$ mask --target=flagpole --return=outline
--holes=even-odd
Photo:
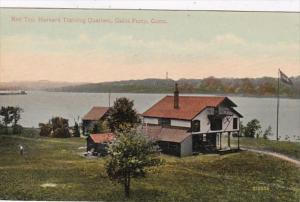
[[[278,68],[278,76],[277,91],[277,118],[276,133],[276,139],[278,142],[279,138],[278,134],[279,126],[279,102],[280,96],[279,92],[280,84],[280,71]]]

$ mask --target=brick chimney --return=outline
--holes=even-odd
[[[175,84],[174,99],[174,109],[179,109],[179,94],[178,85],[176,82]]]

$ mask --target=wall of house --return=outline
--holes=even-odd
[[[181,141],[181,156],[188,156],[192,155],[192,135],[190,135],[190,136],[186,138],[182,143]]]
[[[171,126],[184,127],[190,128],[191,125],[190,121],[179,120],[171,119]]]
[[[222,130],[216,131],[211,131],[210,128],[210,120],[208,119],[208,115],[211,114],[213,114],[213,110],[212,108],[208,108],[204,110],[192,120],[200,120],[200,132],[198,133],[202,133],[219,132],[234,131],[238,131],[239,129],[239,118],[237,114],[236,114],[228,108],[226,109],[223,106],[222,110],[228,110],[232,112],[233,114],[233,116],[227,116],[223,118],[222,125]],[[238,125],[237,129],[233,129],[233,118],[238,118]]]
[[[158,122],[158,118],[156,118],[144,117],[143,121],[144,119],[144,124],[147,124],[145,123],[150,124],[156,124],[157,126]]]
[[[190,128],[190,121],[180,120],[175,119],[171,119],[171,126],[184,127]],[[157,118],[148,117],[144,117],[143,122],[144,120],[144,124],[153,124],[158,125],[159,123],[159,119]]]

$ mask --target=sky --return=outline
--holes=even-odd
[[[289,76],[300,75],[300,13],[242,12],[198,11],[147,11],[113,10],[82,10],[60,9],[2,9],[0,11],[0,81],[33,81],[42,80],[80,82],[98,82],[122,80],[152,78],[165,78],[168,71],[169,78],[176,79],[184,78],[227,77],[239,78],[244,77],[259,77],[266,76],[277,77],[279,68]]]

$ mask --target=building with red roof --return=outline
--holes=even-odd
[[[83,126],[83,130],[84,134],[88,134],[88,130],[89,131],[93,130],[93,128],[99,121],[103,120],[107,117],[108,113],[109,107],[95,106],[93,107],[92,107],[88,113],[84,115],[84,116],[82,119]]]
[[[222,134],[226,133],[228,138],[228,147],[230,147],[230,136],[234,133],[239,133],[239,125],[242,115],[234,109],[237,105],[227,97],[207,96],[179,96],[178,87],[176,83],[174,96],[166,96],[156,103],[142,114],[143,120],[143,132],[152,138],[156,139],[159,143],[163,152],[180,156],[190,155],[195,152],[211,152],[222,148],[221,142]]]
[[[114,140],[115,137],[113,133],[100,133],[98,134],[90,134],[88,138],[87,139],[87,152],[91,151],[93,154],[98,155],[98,154],[105,155],[107,152],[107,145]]]

